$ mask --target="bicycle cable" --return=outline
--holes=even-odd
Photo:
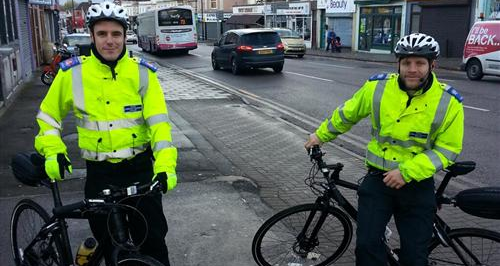
[[[137,213],[140,218],[144,223],[145,232],[146,232],[143,238],[139,243],[140,244],[134,244],[134,248],[132,248],[128,245],[119,243],[115,238],[112,233],[112,231],[110,225],[110,217],[111,219],[112,212],[110,212],[107,216],[107,222],[106,220],[108,234],[113,245],[127,251],[135,251],[139,250],[140,246],[142,246],[146,240],[148,230],[147,221],[144,215],[136,208],[132,206],[119,203],[124,200],[123,199],[116,203],[112,206],[124,209],[130,211],[131,209],[132,213]]]

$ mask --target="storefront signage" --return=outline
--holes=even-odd
[[[53,0],[29,0],[29,4],[44,5],[51,5],[53,4],[52,1]]]
[[[277,9],[276,12],[277,15],[306,15],[310,13],[309,8],[309,3],[289,3],[289,5],[288,9]]]
[[[261,6],[245,6],[233,7],[233,14],[240,13],[244,13],[249,14],[247,13],[256,14],[263,14],[264,12],[264,7],[263,5]]]
[[[326,9],[326,8],[328,1],[329,0],[317,0],[317,9]]]
[[[326,13],[351,13],[355,12],[355,7],[354,0],[327,0]]]
[[[203,16],[203,22],[216,22],[220,21],[220,18],[218,18],[218,14],[216,13],[204,13]],[[223,20],[225,20],[232,16],[232,13],[224,13],[223,16]],[[202,14],[198,13],[197,15],[198,21],[202,22]]]

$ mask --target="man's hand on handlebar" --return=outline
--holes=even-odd
[[[152,180],[160,182],[162,192],[165,193],[170,190],[171,190],[176,187],[177,183],[177,178],[175,174],[172,174],[168,176],[167,175],[165,172],[162,172],[155,175]]]
[[[305,149],[309,152],[312,147],[316,145],[321,145],[323,144],[319,138],[317,137],[315,133],[311,133],[309,136],[309,138],[304,145]]]

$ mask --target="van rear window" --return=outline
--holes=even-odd
[[[261,33],[255,33],[247,34],[242,36],[241,43],[247,45],[266,45],[273,46],[280,42],[280,38],[278,34],[274,32],[265,32]]]

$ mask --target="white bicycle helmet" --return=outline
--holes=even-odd
[[[432,37],[428,35],[421,33],[413,33],[403,37],[398,41],[394,50],[396,57],[401,58],[411,56],[420,56],[425,57],[431,59],[435,59],[439,56],[440,52],[440,48],[438,42]]]
[[[90,6],[87,13],[86,18],[86,23],[89,28],[92,28],[94,24],[98,21],[103,20],[114,20],[120,23],[126,30],[128,27],[129,21],[128,16],[124,8],[109,1],[106,1],[101,3]]]

